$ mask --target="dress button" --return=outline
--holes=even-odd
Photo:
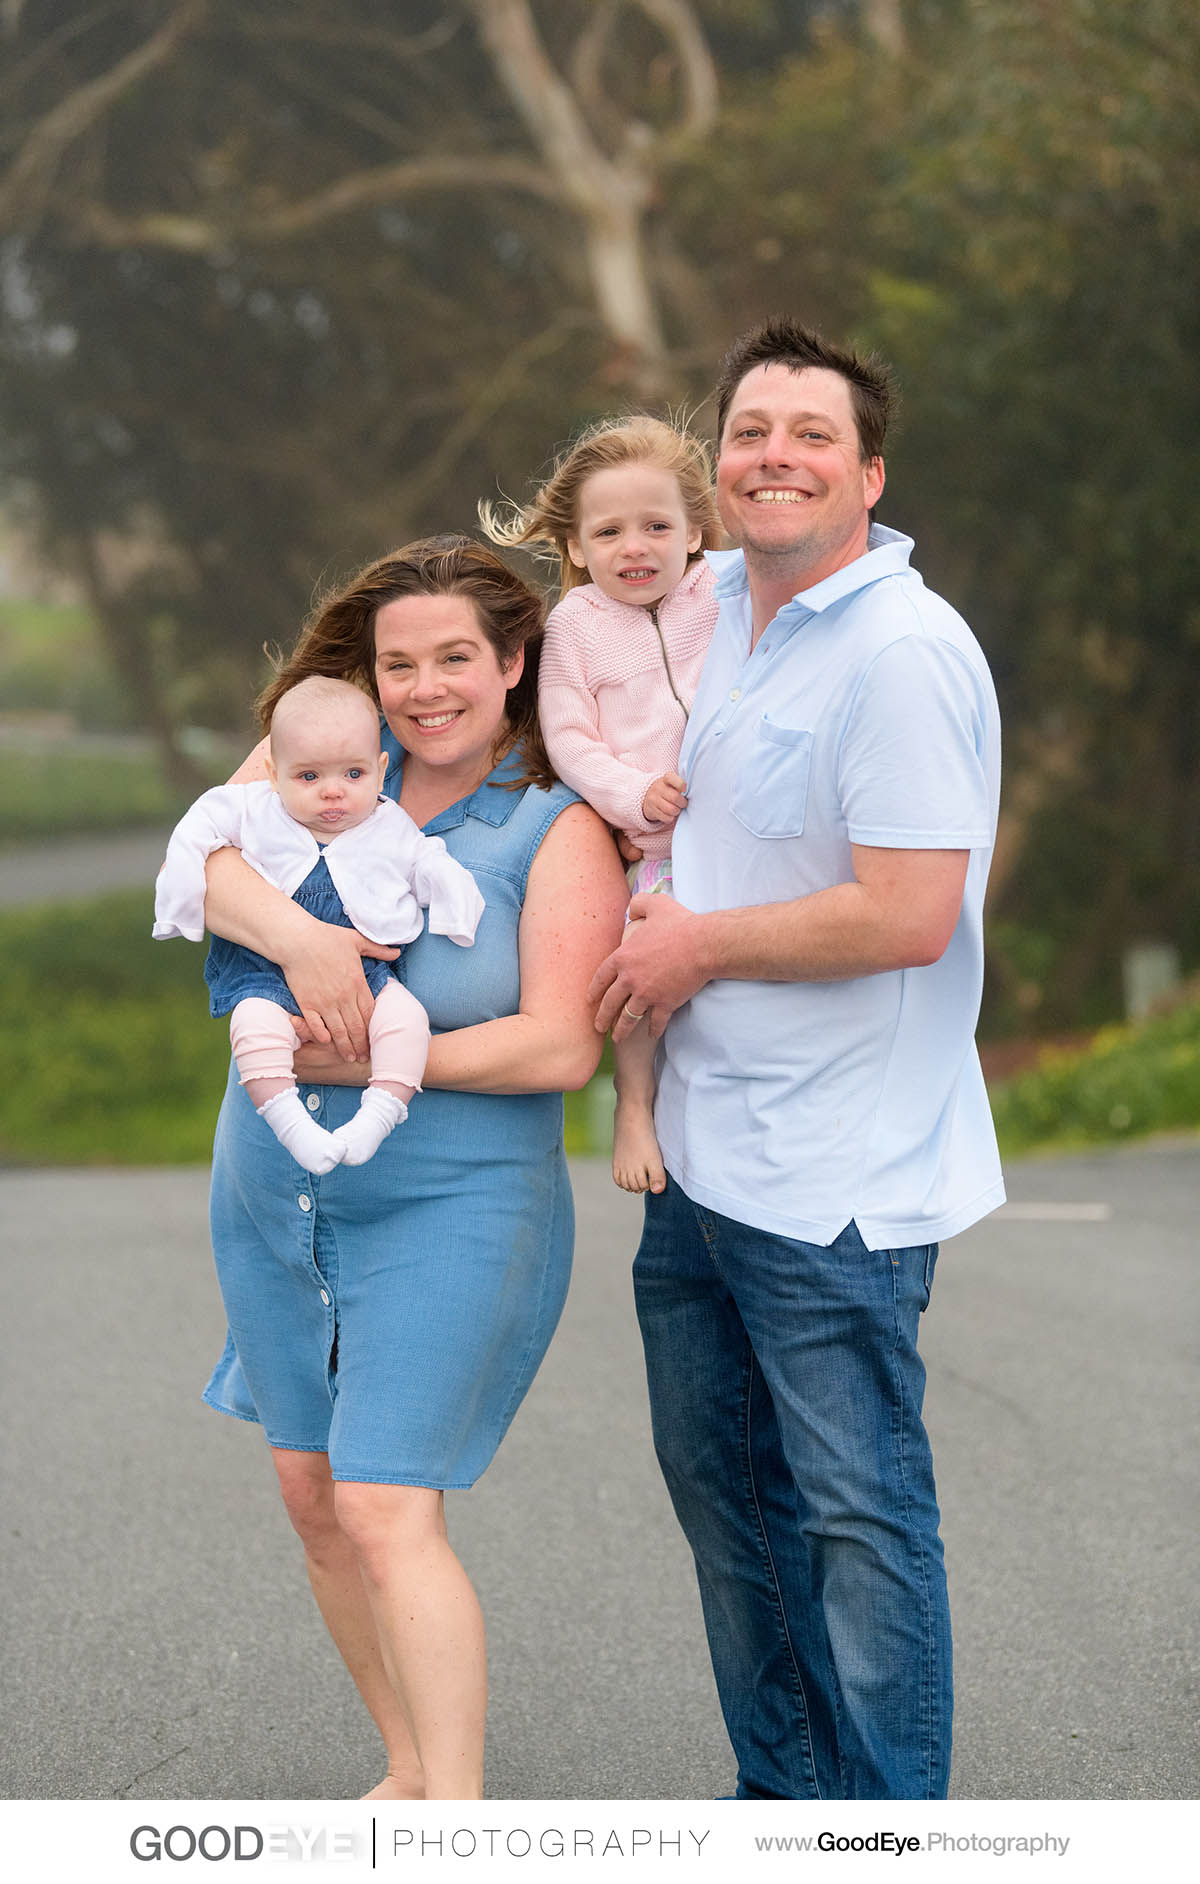
[[[330,1296],[326,1290],[322,1289],[321,1292],[321,1298],[323,1303],[328,1306],[330,1302]]]
[[[313,1113],[318,1111],[321,1103],[319,1094],[315,1092],[311,1092],[308,1096],[305,1102],[308,1110]]]
[[[736,703],[741,697],[741,689],[736,687],[731,690],[729,697],[731,701]]]
[[[298,1205],[302,1211],[307,1212],[312,1209],[312,1200],[307,1194],[301,1193],[298,1197]]]

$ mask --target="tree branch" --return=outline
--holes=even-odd
[[[682,121],[662,141],[671,149],[704,136],[716,121],[718,105],[718,83],[716,67],[693,8],[686,0],[635,0],[641,9],[658,27],[674,48],[680,61],[684,92],[684,113]]]
[[[906,49],[906,35],[903,17],[902,0],[864,0],[863,15],[868,34],[880,50],[893,58],[902,56]]]
[[[437,494],[453,473],[460,456],[512,394],[518,391],[531,365],[558,350],[575,330],[594,324],[591,315],[568,311],[560,313],[546,329],[517,346],[488,378],[484,391],[464,410],[433,453],[421,462],[420,470],[399,485],[395,500],[401,510]]]
[[[620,176],[590,133],[574,94],[552,65],[536,28],[527,0],[464,0],[477,20],[479,32],[506,92],[551,171],[576,206],[591,214],[610,191],[630,181]]]
[[[39,212],[47,197],[59,166],[69,147],[139,80],[170,56],[176,44],[205,12],[205,0],[186,0],[158,32],[100,77],[82,85],[51,110],[32,130],[0,185],[0,225]]]
[[[481,154],[477,156],[419,158],[357,172],[306,198],[252,218],[223,220],[169,212],[122,215],[97,200],[69,207],[73,221],[93,239],[107,247],[142,246],[201,254],[234,240],[282,241],[308,232],[337,217],[362,208],[387,204],[416,194],[443,189],[510,188],[557,202],[561,194],[543,169],[525,158]]]

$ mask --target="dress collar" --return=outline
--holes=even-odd
[[[521,770],[520,754],[515,748],[499,762],[472,793],[457,801],[430,821],[424,828],[428,835],[436,835],[461,825],[469,816],[496,827],[504,825],[520,800],[520,793],[514,790],[509,782],[517,778]],[[384,781],[384,792],[398,801],[403,765],[403,749],[381,716],[381,747],[390,759]]]

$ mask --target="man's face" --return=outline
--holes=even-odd
[[[813,583],[865,551],[870,507],[877,501],[885,482],[882,458],[861,461],[849,384],[840,374],[820,367],[794,372],[780,363],[752,369],[738,385],[729,407],[717,463],[717,499],[722,522],[732,539],[757,558],[781,558],[797,565]]]

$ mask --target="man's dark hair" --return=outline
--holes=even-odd
[[[861,357],[824,340],[820,334],[786,318],[774,318],[741,335],[732,345],[722,361],[716,388],[717,408],[717,440],[720,445],[731,400],[745,375],[759,367],[778,363],[793,373],[818,367],[835,372],[848,381],[862,462],[882,455],[885,436],[894,401],[891,370],[875,353]]]

